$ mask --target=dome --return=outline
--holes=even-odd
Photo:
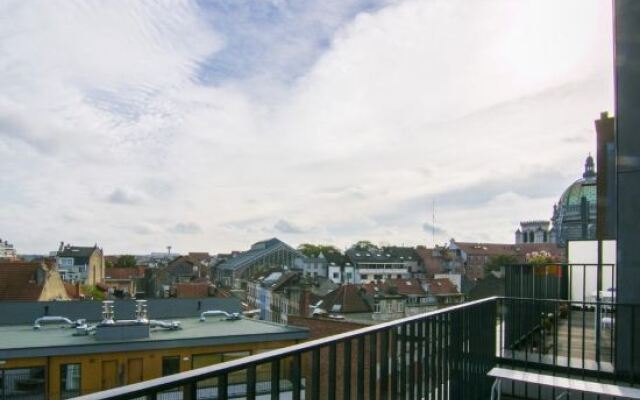
[[[593,159],[590,154],[585,161],[585,170],[582,177],[570,185],[563,193],[554,209],[554,214],[552,220],[556,235],[557,241],[564,244],[569,240],[586,240],[595,238],[596,208],[597,197],[596,180],[596,176]],[[583,211],[583,197],[585,200],[585,208]]]
[[[596,181],[595,177],[584,178],[584,177],[577,180],[573,183],[565,190],[560,199],[558,205],[560,207],[573,207],[575,206],[580,207],[582,197],[585,197],[588,202],[595,204],[596,200]]]

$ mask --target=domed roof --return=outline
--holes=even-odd
[[[558,204],[560,208],[575,206],[580,206],[582,197],[585,197],[589,204],[595,204],[597,195],[596,190],[596,175],[594,169],[594,164],[593,159],[590,154],[585,161],[585,171],[582,178],[578,179],[567,188],[562,195]]]

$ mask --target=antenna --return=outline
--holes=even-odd
[[[434,248],[436,244],[435,237],[435,199],[432,199],[432,237]]]

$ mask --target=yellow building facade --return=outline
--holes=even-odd
[[[152,329],[148,338],[127,340],[99,340],[91,336],[73,336],[74,328],[55,326],[49,326],[38,329],[21,326],[0,328],[0,400],[6,400],[26,395],[33,399],[41,398],[55,400],[68,398],[186,371],[294,344],[307,338],[308,332],[303,329],[250,320],[230,321],[221,320],[200,322],[196,319],[178,321],[183,328],[175,331]],[[242,376],[237,374],[230,381],[242,382]],[[33,341],[33,346],[26,348],[17,347]]]

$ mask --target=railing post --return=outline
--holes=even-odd
[[[247,400],[255,400],[256,396],[256,366],[255,364],[250,366],[247,369]]]
[[[364,400],[365,396],[365,336],[360,336],[357,340],[357,374],[356,391],[358,400]]]
[[[328,385],[328,389],[327,399],[331,400],[335,399],[336,391],[336,344],[332,343],[329,347],[329,355],[327,377]]]
[[[301,400],[301,373],[302,363],[301,361],[302,357],[301,353],[295,353],[293,356],[292,386],[293,392],[293,400]]]
[[[277,359],[271,362],[271,385],[270,383],[271,388],[270,393],[271,391],[271,400],[275,400],[279,399],[280,391],[280,359]]]
[[[369,399],[376,399],[377,379],[377,334],[372,332],[369,336]],[[382,400],[386,394],[381,391],[380,396]]]
[[[320,351],[317,347],[312,352],[312,375],[311,400],[320,400]]]
[[[385,330],[380,333],[380,386],[381,398],[391,398],[388,396],[390,375],[389,372],[389,354],[388,350],[389,344],[389,330]]]
[[[228,376],[226,373],[221,375],[218,378],[218,400],[227,400],[228,398]]]
[[[190,381],[183,386],[183,398],[186,400],[197,400],[197,381]]]
[[[343,342],[343,395],[342,400],[350,400],[351,386],[351,341],[352,340],[348,339]]]

